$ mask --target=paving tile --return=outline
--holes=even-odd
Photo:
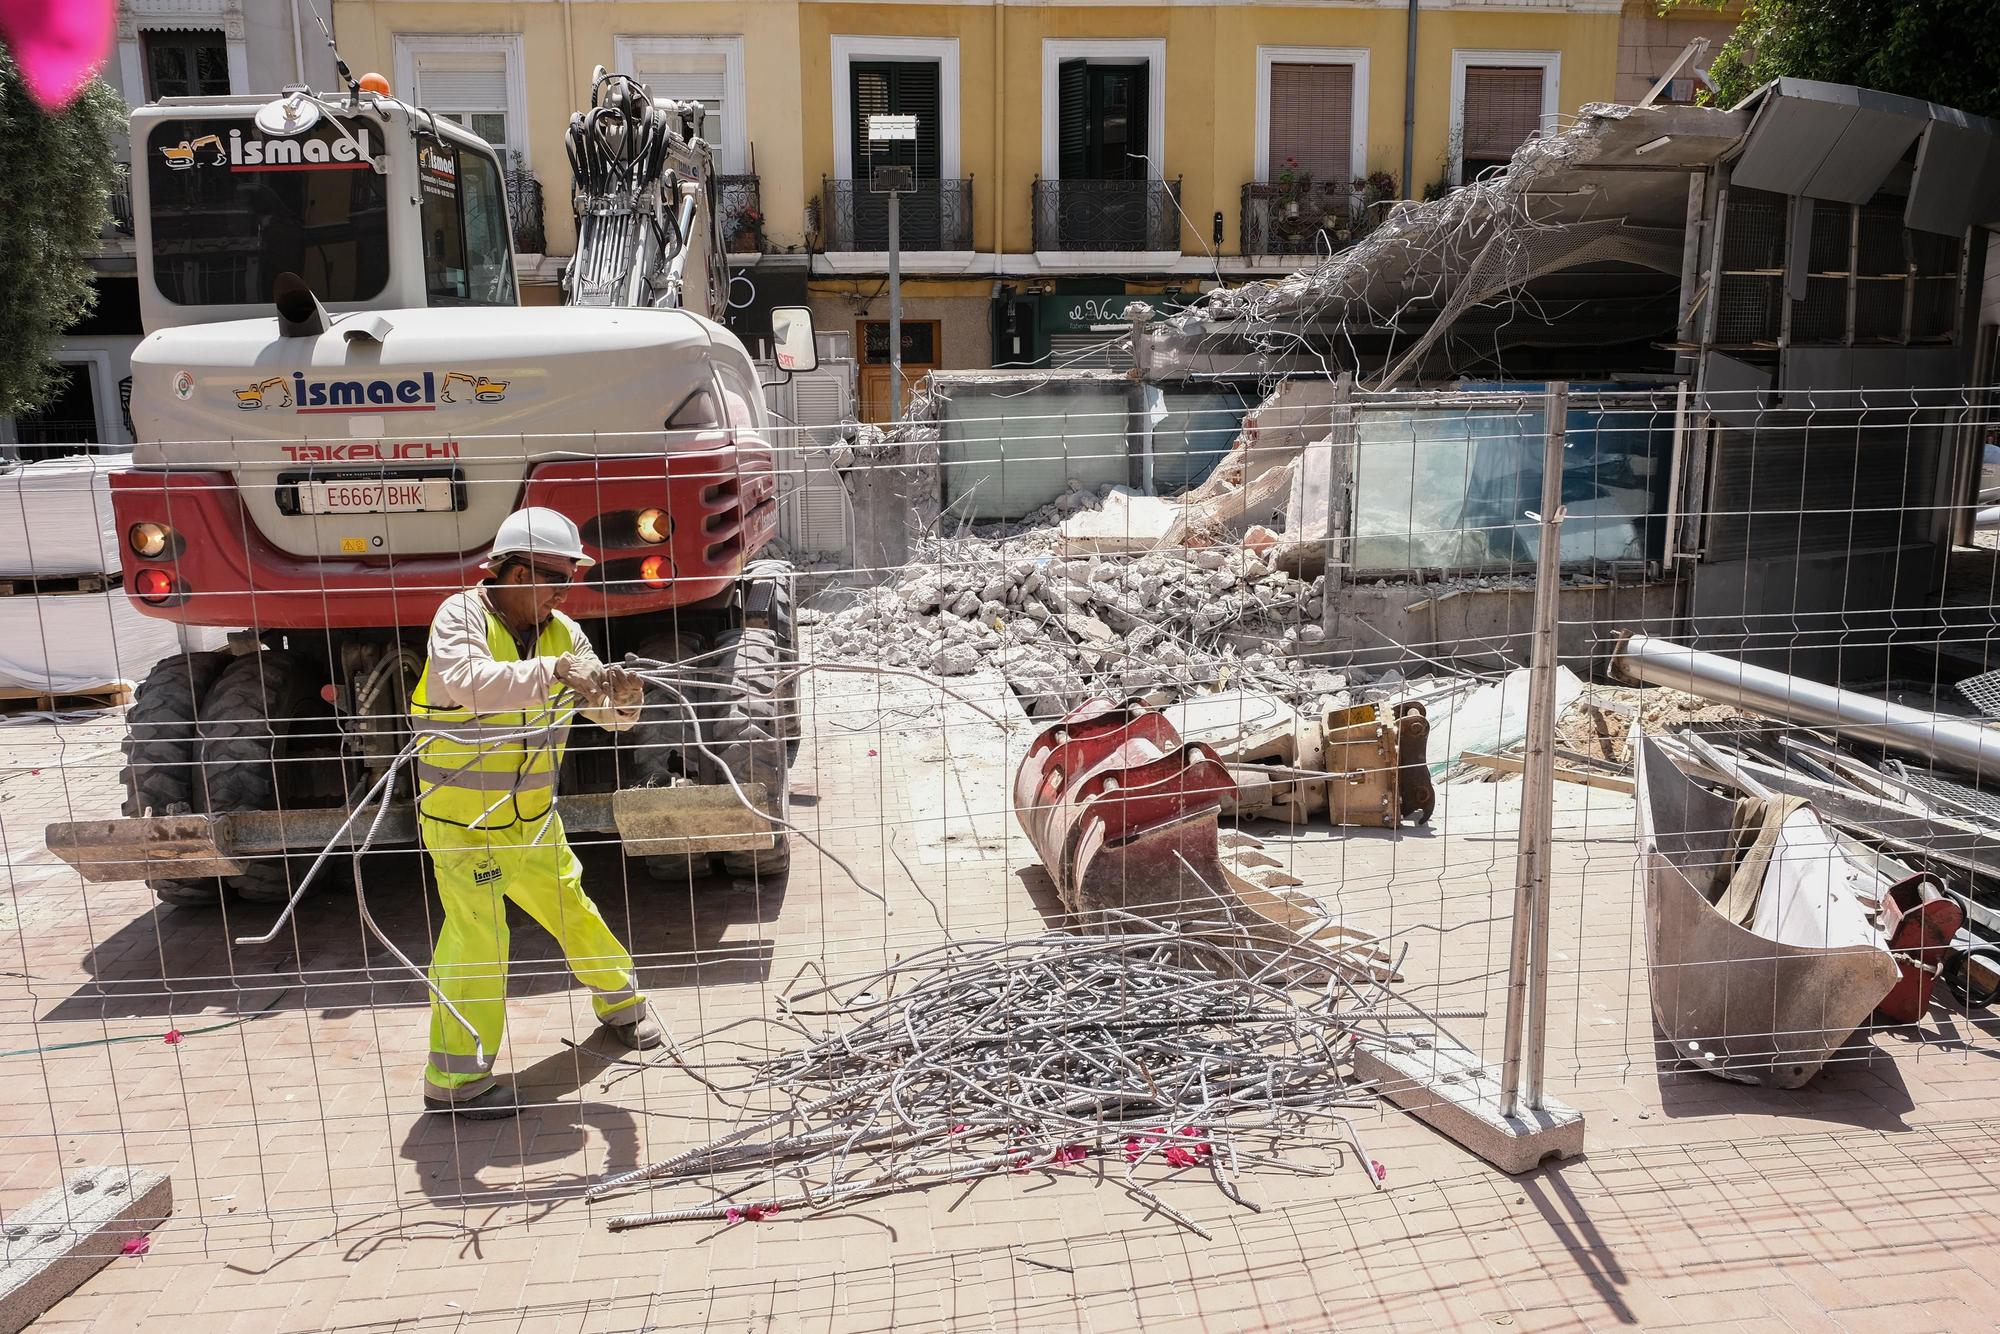
[[[561,1043],[587,1040],[594,1022],[543,932],[519,925],[504,1064],[545,1106],[509,1125],[472,1126],[417,1114],[425,995],[364,941],[344,890],[303,904],[300,934],[279,949],[229,945],[256,914],[157,910],[141,885],[82,886],[37,845],[45,819],[115,813],[120,794],[112,766],[61,769],[52,738],[0,730],[0,798],[14,792],[5,757],[43,749],[65,781],[27,805],[0,799],[17,930],[0,932],[1,979],[0,1030],[10,1045],[145,1036],[19,1063],[17,1096],[0,1102],[0,1207],[15,1209],[81,1165],[133,1157],[175,1173],[177,1217],[142,1263],[112,1265],[44,1320],[47,1329],[358,1330],[699,1330],[1552,1329],[1715,1328],[1857,1331],[1984,1328],[2000,1299],[1979,1265],[1948,1262],[2000,1242],[1976,1202],[2000,1187],[2000,1063],[1986,1027],[1957,1025],[1968,1054],[1886,1031],[1804,1090],[1776,1094],[1657,1067],[1628,804],[1564,792],[1555,861],[1549,1065],[1553,1088],[1590,1115],[1588,1158],[1510,1181],[1393,1112],[1356,1114],[1370,1153],[1390,1166],[1392,1190],[1378,1194],[1355,1172],[1246,1179],[1263,1213],[1237,1212],[1196,1181],[1168,1188],[1214,1235],[1198,1239],[1080,1178],[1034,1175],[877,1201],[847,1216],[608,1232],[611,1213],[693,1203],[702,1190],[675,1186],[586,1207],[577,1193],[606,1169],[660,1158],[739,1123],[739,1113],[680,1074],[587,1065]],[[940,715],[917,687],[842,680],[811,691],[821,726],[802,749],[801,817],[897,900],[889,919],[833,866],[804,851],[783,891],[663,890],[628,879],[618,859],[591,855],[586,880],[641,959],[647,984],[677,1035],[770,1013],[777,992],[805,966],[854,975],[941,937],[885,843],[887,830],[959,934],[1040,930],[1044,921],[1022,874],[1034,861],[1001,806],[1006,750],[955,729],[940,748]],[[1434,830],[1397,839],[1269,833],[1282,858],[1345,915],[1410,942],[1404,971],[1424,1004],[1488,1010],[1463,1031],[1496,1047],[1513,853],[1508,784],[1457,785]],[[370,902],[396,938],[424,958],[437,917],[418,858],[370,858]],[[65,742],[115,749],[115,725]]]

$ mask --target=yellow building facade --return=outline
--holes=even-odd
[[[871,167],[913,157],[919,192],[902,203],[906,318],[922,323],[914,364],[960,367],[1047,356],[1058,332],[1075,339],[1103,320],[1106,305],[1071,300],[1052,313],[1004,302],[1131,292],[1172,301],[1213,284],[1296,267],[1303,255],[1348,243],[1392,199],[1438,190],[1510,150],[1509,138],[1552,128],[1586,102],[1612,100],[1666,40],[1644,0],[1398,0],[1310,3],[859,3],[782,0],[587,3],[580,0],[335,0],[336,39],[352,68],[384,72],[399,93],[472,124],[542,182],[547,281],[573,245],[563,133],[570,112],[587,105],[594,65],[637,73],[659,94],[707,101],[722,173],[753,182],[755,226],[726,215],[745,308],[803,291],[829,328],[851,328],[865,361],[870,323],[885,319],[886,206],[870,189]],[[920,144],[897,152],[866,139],[867,111],[911,112],[923,121]],[[1371,172],[1394,178],[1356,189]]]

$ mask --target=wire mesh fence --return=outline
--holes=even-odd
[[[8,670],[51,669],[85,647],[140,690],[122,711],[19,715],[0,731],[0,822],[10,886],[0,1037],[18,1092],[0,1125],[7,1212],[92,1166],[168,1172],[177,1204],[150,1244],[154,1261],[221,1257],[271,1282],[296,1258],[429,1232],[504,1268],[518,1240],[563,1237],[579,1280],[634,1253],[594,1239],[654,1220],[712,1260],[707,1281],[654,1279],[658,1313],[761,1301],[733,1237],[750,1223],[763,1279],[865,1316],[868,1282],[927,1299],[976,1273],[988,1309],[1066,1319],[1154,1263],[1227,1275],[1215,1311],[1285,1323],[1324,1283],[1260,1295],[1248,1251],[1321,1258],[1301,1220],[1365,1229],[1402,1214],[1410,1268],[1380,1291],[1425,1278],[1410,1208],[1471,1217],[1497,1189],[1488,1170],[1397,1110],[1434,1095],[1379,1058],[1461,1043],[1495,1074],[1513,1053],[1590,1122],[1604,1191],[1675,1145],[1629,1123],[1732,1102],[1731,1081],[1791,1089],[1787,1123],[1733,1137],[1747,1163],[1813,1155],[1811,1136],[1972,1078],[1991,1048],[1993,815],[1980,698],[1998,571],[1983,527],[1986,391],[1756,398],[1646,386],[1465,385],[1446,393],[1366,394],[1336,380],[1289,384],[1217,443],[1212,422],[1161,419],[1126,377],[1071,372],[931,397],[894,433],[808,433],[706,389],[716,421],[661,434],[247,440],[149,447],[108,481],[96,471],[0,502],[23,545],[88,550],[123,588],[9,597]],[[545,672],[534,704],[438,693],[438,608],[481,581],[499,519],[526,503],[575,517],[595,565],[536,587],[604,661],[635,673],[637,708]],[[1518,964],[1522,832],[1542,841],[1540,992]],[[515,626],[484,592],[494,659],[554,659],[545,622]],[[454,1116],[450,1092],[497,1080],[521,1101],[512,1121]],[[644,997],[666,1037],[645,1051],[603,1027]],[[773,548],[778,532],[832,534],[821,550]],[[552,1287],[517,1306],[556,1313]]]

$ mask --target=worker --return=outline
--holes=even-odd
[[[636,985],[633,961],[582,890],[580,870],[556,807],[556,781],[571,720],[576,712],[614,732],[636,723],[644,691],[636,674],[600,663],[580,626],[558,609],[577,574],[592,565],[575,524],[557,511],[532,506],[507,516],[483,565],[488,579],[445,600],[431,623],[427,663],[410,704],[420,744],[416,758],[420,834],[432,862],[444,915],[431,966],[430,1052],[425,1077],[425,1107],[483,1121],[511,1117],[517,1110],[515,1091],[494,1079],[493,1064],[503,1038],[509,943],[506,906],[511,901],[554,936],[575,976],[588,988],[603,1032],[620,1049],[643,1050],[662,1044],[664,1033]]]

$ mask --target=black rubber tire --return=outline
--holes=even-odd
[[[789,755],[779,729],[784,707],[775,692],[785,659],[772,630],[750,627],[718,635],[714,670],[722,680],[743,690],[716,691],[703,715],[708,749],[739,783],[763,782],[773,798],[773,814],[783,814]],[[756,851],[717,854],[723,872],[738,879],[771,880],[784,876],[790,865],[789,835],[781,830],[773,847]],[[709,782],[726,782],[721,774],[710,772]],[[704,765],[712,771],[717,762],[703,755]]]
[[[224,651],[172,655],[156,664],[137,688],[126,718],[127,734],[121,745],[126,761],[120,777],[126,794],[123,809],[127,816],[182,814],[194,810],[198,797],[195,767],[198,705],[230,658]],[[161,902],[178,906],[206,906],[218,903],[221,891],[213,880],[159,879],[146,882]]]
[[[789,562],[766,558],[749,563],[745,572],[745,628],[769,630],[779,651],[779,661],[787,669],[796,663],[795,574]],[[802,729],[797,705],[798,677],[787,675],[777,695],[778,734],[789,742],[795,755]]]
[[[208,812],[277,810],[287,787],[283,770],[295,731],[322,725],[327,713],[318,691],[324,672],[302,654],[274,650],[233,659],[216,680],[204,702],[201,721],[200,766]],[[222,883],[245,899],[256,902],[285,902],[294,888],[289,856],[278,855],[247,862],[245,873]]]

